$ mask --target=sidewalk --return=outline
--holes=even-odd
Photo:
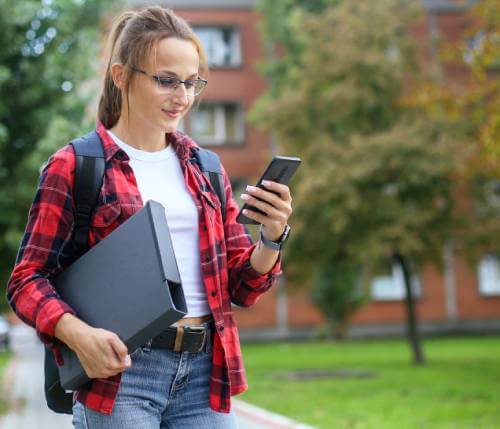
[[[57,429],[72,428],[71,417],[50,412],[47,408],[43,394],[43,347],[38,341],[33,330],[23,325],[15,325],[12,330],[12,346],[14,355],[5,375],[5,382],[10,386],[11,398],[17,405],[12,411],[0,418],[0,429]]]
[[[299,423],[284,416],[270,412],[266,410],[233,398],[232,403],[238,419],[238,429],[315,429],[314,427]]]
[[[71,423],[72,417],[68,415],[60,415],[52,412],[47,408],[43,394],[43,348],[36,337],[34,331],[23,324],[12,327],[12,346],[14,353],[13,359],[6,371],[4,382],[11,393],[11,399],[16,405],[13,410],[0,418],[0,429],[69,429],[73,427]],[[314,429],[308,426],[302,425],[284,417],[250,405],[238,400],[233,400],[238,423],[238,429]]]

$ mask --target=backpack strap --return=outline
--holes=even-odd
[[[105,162],[104,153],[100,138],[96,131],[92,131],[84,136],[70,142],[74,150],[76,158],[73,190],[74,196],[74,202],[76,210],[75,215],[74,235],[72,241],[73,247],[78,254],[85,252],[88,247],[88,237],[92,213],[97,203],[98,197],[102,186],[105,168]]]
[[[76,258],[88,249],[88,236],[93,209],[95,208],[102,185],[105,168],[105,158],[100,138],[94,130],[86,136],[70,141],[76,156],[73,191],[75,208],[76,208],[74,230],[71,244]],[[73,394],[65,392],[60,383],[59,371],[52,351],[45,347],[45,354],[44,369],[45,379],[44,388],[46,401],[49,408],[56,413],[72,414]]]
[[[200,168],[200,169],[210,182],[215,191],[216,192],[221,204],[221,211],[224,222],[226,218],[226,197],[220,157],[214,152],[200,147],[194,150],[194,156]]]

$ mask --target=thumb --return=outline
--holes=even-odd
[[[128,356],[128,351],[127,347],[118,336],[112,338],[111,343],[112,348],[114,351],[116,355],[121,361],[125,360],[126,356]]]

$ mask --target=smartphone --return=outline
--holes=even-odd
[[[289,181],[301,163],[301,159],[297,157],[293,157],[275,156],[271,161],[256,185],[258,188],[266,189],[262,184],[262,180],[268,180],[287,185]],[[241,209],[236,219],[237,222],[243,224],[261,224],[258,222],[249,218],[241,212],[245,209],[249,209],[265,215],[265,213],[255,207],[245,203]]]

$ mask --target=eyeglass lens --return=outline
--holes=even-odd
[[[162,77],[158,76],[157,80],[161,88],[169,92],[173,92],[182,84],[184,84],[186,91],[187,95],[198,95],[202,91],[205,86],[205,82],[200,79],[182,81],[174,77]]]

